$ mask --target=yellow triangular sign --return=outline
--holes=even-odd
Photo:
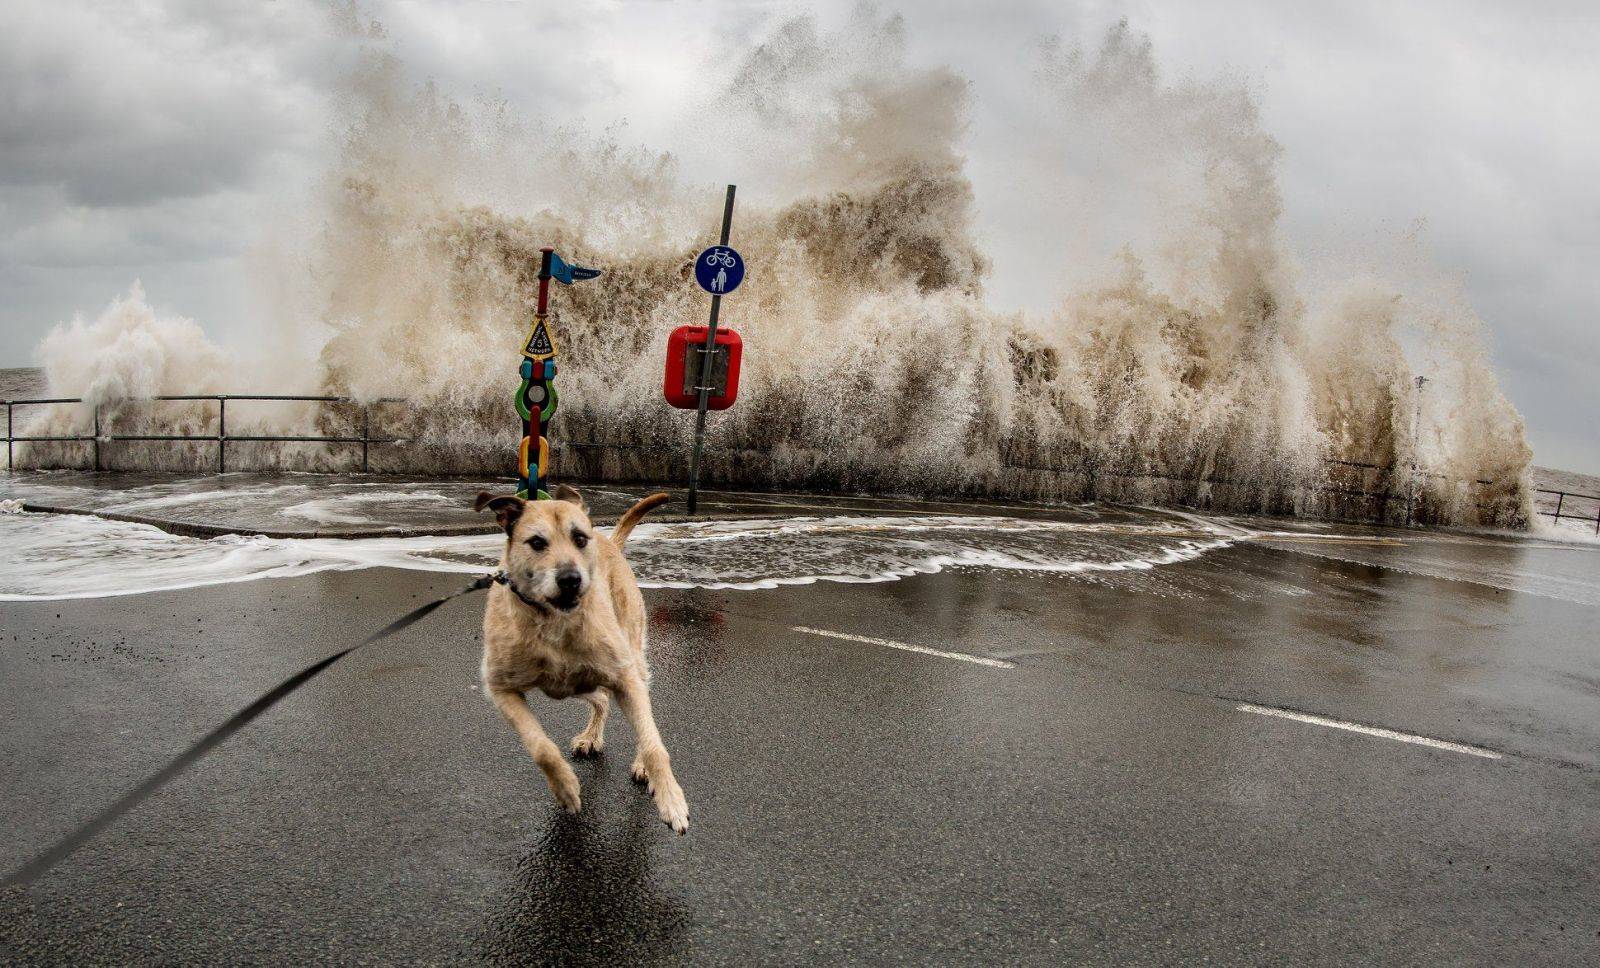
[[[553,358],[557,353],[553,340],[547,327],[545,318],[537,317],[533,328],[525,344],[524,356],[530,359],[543,361]]]

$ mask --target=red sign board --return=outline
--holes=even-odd
[[[683,326],[674,330],[669,337],[663,390],[666,400],[674,407],[693,410],[698,408],[701,369],[698,362],[703,353],[707,332],[706,326]],[[735,331],[719,327],[714,338],[714,356],[710,372],[710,392],[707,405],[708,410],[722,410],[731,406],[736,400],[743,342]]]

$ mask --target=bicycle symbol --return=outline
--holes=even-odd
[[[733,255],[725,250],[717,250],[708,254],[705,259],[705,263],[710,266],[721,266],[725,268],[731,268],[735,265],[737,261]]]

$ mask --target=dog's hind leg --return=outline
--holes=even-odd
[[[668,753],[662,742],[654,720],[648,691],[642,679],[636,674],[629,674],[615,689],[617,700],[636,733],[637,751],[632,767],[634,781],[647,783],[654,797],[661,819],[677,833],[684,834],[688,825],[688,808],[685,796],[672,771]]]
[[[572,740],[571,749],[574,756],[587,758],[598,755],[604,748],[604,733],[609,707],[610,693],[603,687],[579,697],[592,706],[591,716],[587,726]]]
[[[527,705],[522,694],[513,690],[491,689],[490,694],[494,703],[516,731],[530,754],[545,776],[552,792],[560,804],[570,813],[576,813],[581,809],[580,786],[577,777],[556,746],[547,736]]]

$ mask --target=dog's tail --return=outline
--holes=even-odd
[[[612,541],[620,548],[636,525],[652,510],[670,500],[670,496],[665,493],[655,493],[643,499],[627,511],[618,522],[611,535]]]

